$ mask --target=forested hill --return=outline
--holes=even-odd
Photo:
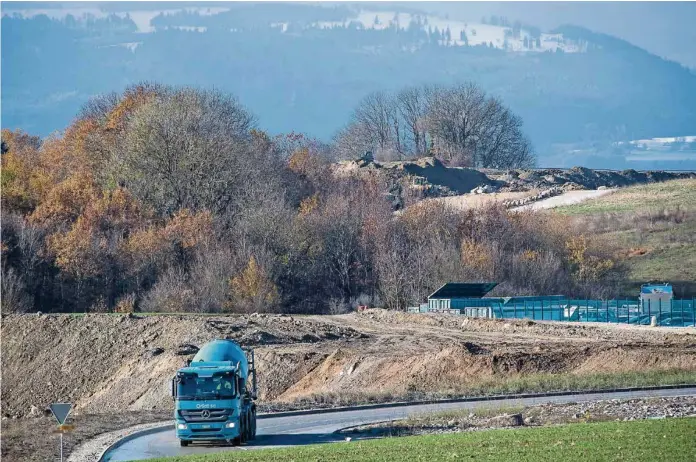
[[[452,83],[472,80],[503,100],[523,119],[525,129],[537,151],[542,165],[557,145],[584,143],[599,152],[609,152],[614,141],[689,135],[696,125],[696,74],[678,64],[661,59],[623,41],[571,26],[545,32],[501,18],[483,18],[479,24],[468,24],[409,13],[352,11],[343,7],[325,8],[306,5],[260,6],[242,5],[218,14],[187,12],[154,16],[145,29],[137,17],[124,14],[81,19],[70,16],[53,19],[41,15],[28,18],[6,15],[2,19],[2,127],[17,128],[43,135],[67,125],[83,103],[93,94],[123,90],[127,85],[144,80],[216,88],[234,94],[259,117],[259,122],[271,132],[301,131],[328,140],[345,125],[356,102],[374,90],[391,90],[424,83]]]

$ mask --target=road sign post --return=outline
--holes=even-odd
[[[71,425],[64,425],[65,422],[70,412],[72,407],[72,403],[52,403],[49,407],[53,415],[56,419],[59,425],[58,430],[60,434],[60,461],[63,462],[63,433],[71,430],[75,427]]]

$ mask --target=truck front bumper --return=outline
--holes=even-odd
[[[236,422],[222,422],[200,423],[188,423],[181,421],[176,421],[176,437],[181,440],[231,440],[240,436],[238,425]]]

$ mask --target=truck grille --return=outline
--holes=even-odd
[[[218,433],[222,430],[220,429],[206,429],[194,428],[190,430],[195,433],[213,433],[218,432]]]
[[[184,421],[189,422],[223,422],[227,420],[229,415],[231,415],[232,411],[231,409],[203,409],[197,410],[178,410],[179,414]]]

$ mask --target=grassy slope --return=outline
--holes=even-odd
[[[696,179],[678,180],[634,186],[623,188],[612,194],[577,204],[561,207],[554,209],[558,212],[570,215],[582,215],[595,214],[603,212],[636,212],[644,209],[680,206],[696,209]]]
[[[223,461],[383,461],[404,460],[441,461],[450,460],[527,461],[600,461],[611,460],[634,461],[691,461],[696,453],[696,418],[684,418],[625,422],[613,422],[570,425],[509,430],[495,430],[444,435],[422,436],[308,446],[303,447],[242,452],[240,451],[162,459],[158,461],[204,462]]]
[[[678,281],[696,281],[696,180],[676,180],[667,182],[624,188],[610,195],[578,204],[557,208],[556,212],[571,216],[597,231],[598,237],[611,245],[622,249],[630,269],[629,276],[632,288],[644,282],[653,281],[673,281],[679,297],[680,286],[689,289],[688,285]],[[692,284],[691,291],[696,290],[696,284]]]

